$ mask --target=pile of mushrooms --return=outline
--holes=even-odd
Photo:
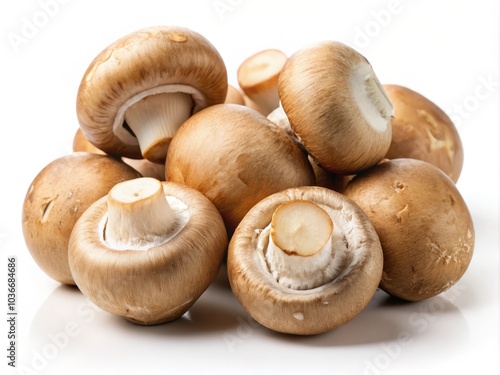
[[[348,45],[335,41],[323,41],[304,47],[289,56],[277,49],[258,51],[240,64],[233,84],[229,83],[225,63],[215,46],[197,32],[177,26],[162,26],[138,30],[109,45],[92,61],[83,76],[77,94],[78,127],[73,140],[73,153],[51,162],[34,179],[27,192],[23,207],[23,233],[28,249],[41,269],[58,282],[76,285],[83,294],[103,310],[142,325],[161,324],[179,318],[200,298],[226,261],[228,281],[234,295],[251,317],[270,330],[297,335],[323,334],[350,321],[366,308],[379,287],[393,297],[415,302],[438,295],[457,283],[470,265],[475,242],[473,222],[467,206],[456,185],[463,163],[462,143],[453,123],[435,103],[406,87],[381,83],[367,59]]]

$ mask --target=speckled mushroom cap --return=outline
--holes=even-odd
[[[366,307],[376,290],[380,280],[382,271],[382,249],[377,235],[373,226],[361,209],[347,197],[328,189],[319,187],[299,187],[288,189],[265,198],[252,208],[240,223],[231,240],[228,251],[227,269],[232,290],[244,308],[255,320],[268,328],[279,332],[303,335],[319,334],[333,329],[351,320]],[[270,272],[261,244],[264,240],[259,236],[271,222],[273,214],[281,204],[295,200],[310,201],[326,210],[332,219],[340,234],[340,243],[344,243],[342,252],[335,250],[335,256],[339,266],[332,281],[310,289],[300,290],[292,289],[279,283]]]
[[[128,107],[149,95],[170,92],[183,92],[191,95],[193,101],[192,114],[208,106],[224,102],[227,91],[227,74],[224,62],[215,47],[203,36],[189,29],[175,26],[159,26],[140,30],[123,37],[104,49],[90,64],[81,81],[77,97],[77,115],[83,133],[90,142],[108,154],[120,155],[132,158],[142,158],[138,141],[124,122],[124,116]]]
[[[469,210],[463,198],[453,182],[443,171],[431,164],[420,160],[402,158],[385,161],[365,172],[356,175],[348,184],[343,193],[353,200],[364,210],[376,229],[382,245],[384,256],[384,269],[380,287],[388,293],[399,298],[411,301],[418,301],[438,295],[451,287],[462,277],[469,265],[473,254],[475,235],[473,223]]]
[[[446,113],[434,103],[422,95],[404,86],[386,84],[384,87],[394,106],[395,112],[392,122],[392,139],[390,147],[386,155],[387,159],[410,158],[426,161],[436,166],[442,170],[456,183],[461,173],[464,156],[462,143],[458,132],[454,124]]]

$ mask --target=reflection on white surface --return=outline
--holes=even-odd
[[[114,364],[119,363],[131,372],[153,370],[162,364],[171,371],[185,371],[182,366],[188,363],[194,372],[202,372],[209,368],[224,372],[225,364],[219,360],[244,363],[251,357],[266,359],[272,352],[273,364],[252,363],[253,369],[278,366],[276,370],[298,355],[307,357],[307,363],[298,363],[295,371],[306,365],[313,369],[323,361],[325,355],[342,360],[335,368],[350,374],[377,374],[390,370],[396,372],[409,368],[417,374],[429,369],[429,363],[437,364],[450,362],[468,348],[470,332],[463,315],[453,303],[462,294],[459,287],[442,295],[420,303],[407,303],[391,298],[382,291],[378,291],[369,306],[351,322],[329,333],[308,337],[287,335],[273,332],[259,325],[247,315],[232,295],[223,269],[215,282],[184,316],[173,322],[155,326],[140,326],[101,310],[88,301],[76,287],[58,286],[39,307],[30,325],[29,344],[25,349],[20,362],[23,368],[45,373],[70,373],[73,367],[83,367],[90,373],[113,373]]]

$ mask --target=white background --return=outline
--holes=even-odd
[[[8,373],[35,374],[108,374],[269,373],[386,374],[499,373],[499,207],[498,203],[499,141],[498,81],[499,13],[498,0],[398,1],[317,1],[211,0],[189,1],[147,0],[119,2],[63,0],[11,1],[0,4],[0,30],[1,156],[2,169],[0,188],[1,301],[6,301],[7,255],[17,255],[18,279],[17,365],[22,367]],[[75,288],[62,287],[37,268],[25,246],[21,230],[21,206],[29,184],[43,166],[70,151],[73,134],[78,127],[75,111],[76,94],[81,77],[94,56],[114,40],[137,29],[158,24],[174,24],[191,28],[208,37],[225,59],[231,84],[236,84],[236,69],[247,56],[266,48],[278,48],[289,54],[309,43],[327,39],[343,41],[367,56],[382,83],[402,84],[427,96],[449,113],[459,130],[465,148],[465,163],[458,187],[468,204],[475,223],[476,245],[472,263],[461,281],[448,292],[430,300],[412,304],[398,303],[378,291],[369,307],[348,324],[332,332],[314,337],[294,337],[274,333],[253,324],[234,298],[222,275],[183,318],[173,323],[154,327],[138,327],[91,306]],[[6,373],[7,322],[0,328],[0,372]],[[1,302],[5,322],[7,302]]]

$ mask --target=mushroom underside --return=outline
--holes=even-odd
[[[382,252],[378,238],[373,227],[362,211],[336,193],[319,187],[294,188],[275,194],[261,202],[248,213],[238,227],[230,243],[228,254],[228,274],[232,289],[239,301],[254,319],[268,328],[281,332],[305,335],[325,332],[341,325],[350,320],[366,306],[377,289],[382,274]],[[264,249],[266,242],[262,240],[261,234],[271,221],[272,214],[283,203],[295,199],[312,201],[328,211],[343,238],[342,242],[336,244],[334,273],[311,288],[294,289],[284,283],[280,283],[269,268]]]

